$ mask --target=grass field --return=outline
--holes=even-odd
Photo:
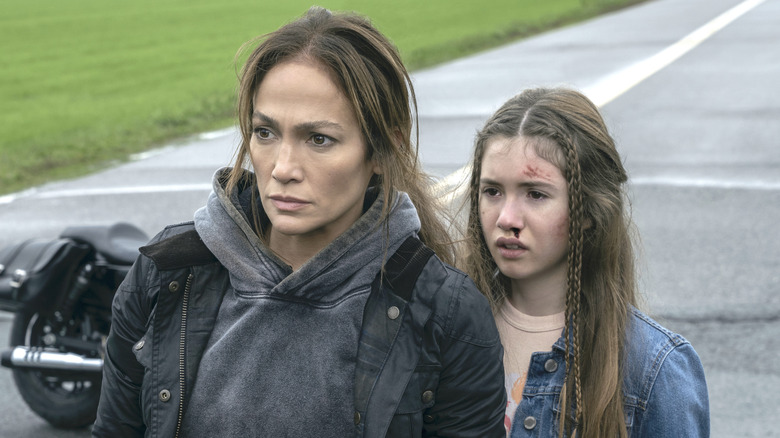
[[[248,40],[272,30],[304,13],[312,3],[308,1],[178,0],[174,1],[140,0],[129,2],[97,0],[4,0],[0,24],[0,195],[51,180],[80,175],[171,139],[232,124],[234,92],[237,70],[234,58],[239,47]],[[368,15],[378,27],[396,43],[411,71],[513,40],[556,26],[580,20],[640,0],[424,0],[371,1],[367,0],[324,0],[316,3],[334,10],[352,10]]]

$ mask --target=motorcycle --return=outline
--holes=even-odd
[[[105,343],[111,324],[111,303],[116,290],[127,274],[139,253],[138,248],[150,240],[143,231],[128,223],[118,223],[110,226],[82,226],[66,228],[55,240],[32,239],[3,248],[0,252],[0,309],[14,313],[9,350],[2,352],[1,366],[11,368],[16,387],[27,405],[38,415],[54,426],[60,428],[80,428],[94,423],[100,393]]]

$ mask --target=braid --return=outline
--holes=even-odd
[[[566,172],[570,210],[569,233],[569,241],[566,303],[566,318],[567,322],[565,330],[567,376],[573,374],[574,416],[573,434],[576,430],[581,420],[583,410],[581,384],[579,317],[580,311],[583,234],[583,220],[584,214],[582,194],[581,173],[578,154],[574,143],[571,138],[557,136],[560,144],[564,146],[567,161]],[[569,351],[573,352],[573,367],[569,368]],[[572,405],[568,402],[567,407]]]

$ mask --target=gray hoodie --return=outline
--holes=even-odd
[[[364,307],[373,281],[386,258],[408,237],[419,232],[420,223],[414,207],[406,194],[398,195],[389,220],[389,241],[385,242],[385,227],[377,224],[382,208],[381,197],[369,205],[355,224],[294,272],[263,244],[253,230],[246,209],[249,189],[226,194],[223,183],[227,169],[221,169],[214,177],[214,190],[205,207],[195,213],[195,226],[204,243],[230,273],[231,290],[226,291],[215,326],[200,365],[183,424],[184,436],[347,436],[354,433],[354,371]]]

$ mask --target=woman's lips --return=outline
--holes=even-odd
[[[299,210],[303,208],[310,203],[296,198],[283,196],[269,196],[270,199],[275,208],[281,211],[294,211]]]

